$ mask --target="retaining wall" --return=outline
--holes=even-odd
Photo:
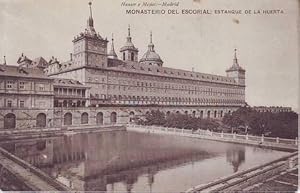
[[[261,136],[243,135],[234,134],[228,133],[222,133],[214,132],[206,130],[199,129],[195,131],[184,129],[172,128],[153,126],[129,125],[125,128],[130,131],[142,132],[151,133],[161,134],[174,135],[189,137],[205,139],[220,141],[225,142],[244,144],[249,145],[253,145],[272,149],[288,151],[294,151],[298,150],[298,139],[290,139],[274,138]]]

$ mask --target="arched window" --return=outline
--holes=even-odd
[[[96,124],[99,125],[103,125],[103,113],[102,112],[98,112],[96,116]]]
[[[220,116],[221,117],[223,117],[223,111],[221,109]]]
[[[134,120],[135,114],[132,110],[129,114],[129,122],[133,122]]]
[[[167,111],[166,115],[169,116],[170,115],[170,111]]]
[[[207,111],[207,118],[210,118],[210,111]]]
[[[46,127],[46,115],[43,113],[39,113],[36,118],[36,126],[39,127]]]
[[[214,111],[214,118],[218,117],[217,116],[217,111]]]
[[[72,125],[72,114],[70,113],[66,113],[64,116],[64,125]]]
[[[131,56],[131,61],[134,61],[134,53],[132,51]]]
[[[88,113],[84,112],[83,114],[82,112],[81,119],[81,124],[88,124]]]
[[[192,114],[193,117],[196,117],[196,111],[193,111]]]
[[[112,112],[110,118],[111,124],[115,124],[117,121],[117,113],[116,112]]]
[[[16,117],[13,113],[9,113],[5,115],[4,118],[4,129],[12,129],[16,127]]]
[[[123,60],[125,60],[125,52],[123,52]]]
[[[203,110],[201,110],[200,113],[200,118],[203,118]]]

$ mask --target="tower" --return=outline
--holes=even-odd
[[[130,26],[128,26],[128,36],[127,36],[125,45],[120,49],[121,55],[121,59],[124,61],[130,61],[137,62],[138,60],[138,50],[134,45],[132,42],[132,40],[130,32]]]
[[[233,64],[230,68],[226,70],[227,76],[227,77],[231,77],[235,79],[236,83],[238,83],[240,85],[245,85],[245,70],[239,65],[237,57],[237,49],[234,50],[234,55]]]
[[[103,68],[107,67],[107,45],[108,41],[107,40],[102,38],[96,31],[94,27],[94,23],[92,15],[92,4],[90,1],[89,4],[90,15],[87,21],[87,26],[84,32],[80,33],[78,36],[74,37],[73,44],[74,49],[73,52],[73,67],[88,66],[94,66]]]
[[[158,54],[156,53],[154,49],[154,45],[152,41],[152,32],[150,32],[150,43],[148,45],[148,49],[147,51],[143,56],[140,61],[141,64],[156,65],[161,67],[163,63],[163,62]]]

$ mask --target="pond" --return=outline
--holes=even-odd
[[[118,192],[179,192],[184,191],[192,187],[203,183],[207,183],[218,178],[268,162],[288,154],[289,153],[249,146],[234,144],[198,139],[175,136],[169,136],[145,133],[141,133],[122,131],[116,131],[112,132],[105,132],[77,134],[45,139],[29,139],[0,144],[1,146],[19,157],[44,171],[54,178],[68,186],[76,190]]]

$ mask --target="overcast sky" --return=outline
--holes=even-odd
[[[246,101],[251,105],[290,106],[296,109],[298,105],[299,70],[297,20],[298,14],[298,0],[196,0],[181,0],[178,9],[188,8],[193,9],[237,9],[266,10],[279,9],[283,10],[285,14],[237,15],[125,15],[125,8],[120,6],[121,0],[93,0],[93,7],[94,24],[97,31],[103,37],[111,38],[111,33],[114,33],[115,41],[115,47],[117,51],[124,44],[127,34],[127,25],[131,25],[133,42],[139,50],[139,59],[147,49],[150,29],[153,33],[153,41],[156,51],[161,57],[166,67],[183,69],[215,74],[225,75],[225,71],[232,63],[234,47],[238,49],[239,64],[246,69]],[[3,63],[3,55],[6,55],[8,64],[15,64],[22,52],[31,59],[42,56],[47,60],[53,55],[61,61],[69,59],[69,54],[72,50],[72,38],[84,30],[89,13],[88,0],[0,0],[0,63]],[[131,0],[129,2],[139,2]]]

